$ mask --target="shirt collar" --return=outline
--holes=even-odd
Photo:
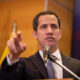
[[[50,54],[58,58],[58,60],[61,60],[61,55],[59,49],[57,49],[54,53]],[[43,51],[39,50],[39,53],[42,58],[43,59],[44,59],[43,56]]]

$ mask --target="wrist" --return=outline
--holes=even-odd
[[[19,58],[12,60],[10,60],[10,56],[8,54],[7,59],[7,61],[8,65],[12,65],[19,61]]]
[[[8,56],[11,62],[16,60],[20,57],[10,54],[8,55]]]

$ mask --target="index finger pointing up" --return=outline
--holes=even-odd
[[[17,34],[18,40],[21,41],[22,41],[21,31],[18,31]]]

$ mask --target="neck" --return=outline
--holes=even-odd
[[[54,47],[50,46],[51,51],[50,54],[54,53],[58,48],[59,47]],[[40,47],[39,49],[43,51],[44,47]]]

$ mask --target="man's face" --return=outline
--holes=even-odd
[[[45,47],[43,46],[48,46],[56,48],[58,47],[58,42],[61,37],[61,31],[60,31],[57,19],[54,15],[52,15],[46,14],[48,15],[43,15],[39,17],[38,22],[38,24],[37,31],[33,31],[34,36],[38,41],[40,49],[43,49]]]

